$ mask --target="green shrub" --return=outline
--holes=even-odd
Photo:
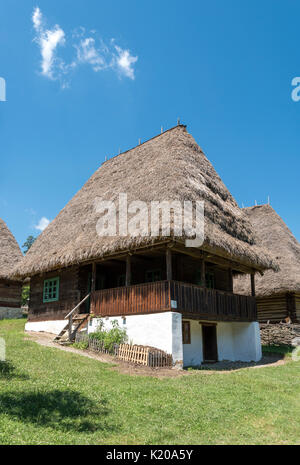
[[[79,342],[76,342],[72,344],[72,346],[79,349],[84,350],[88,348],[88,341],[83,341]]]
[[[119,325],[117,320],[113,320],[111,323],[113,327],[109,330],[104,330],[103,325],[104,327],[102,320],[101,320],[97,329],[97,331],[89,335],[90,338],[96,339],[104,344],[104,348],[110,352],[113,352],[114,344],[121,344],[127,342],[127,335],[125,329],[121,329]]]

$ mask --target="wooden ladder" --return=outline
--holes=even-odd
[[[71,312],[68,313],[65,317],[68,321],[65,326],[61,331],[54,339],[54,341],[62,344],[66,343],[66,344],[74,341],[77,332],[81,330],[88,322],[90,318],[90,314],[81,314],[76,312],[80,307],[90,296],[89,293],[82,301],[73,308]]]

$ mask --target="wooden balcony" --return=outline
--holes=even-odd
[[[175,281],[158,281],[160,282],[147,283],[125,287],[107,289],[93,292],[91,296],[91,312],[100,316],[121,316],[139,314],[155,313],[169,311],[181,312],[186,318],[194,318],[208,320],[233,321],[255,321],[257,317],[256,302],[255,297],[238,295],[217,290],[207,289],[196,285]]]

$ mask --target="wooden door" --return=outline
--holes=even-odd
[[[204,362],[217,362],[218,360],[217,340],[216,325],[202,325],[202,330],[203,352],[203,358]]]

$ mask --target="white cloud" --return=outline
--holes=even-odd
[[[41,11],[37,6],[33,12],[32,19],[34,26],[35,29],[38,30],[41,28],[42,24],[42,15]]]
[[[94,71],[99,71],[107,67],[104,57],[101,54],[100,50],[95,47],[95,38],[88,37],[80,41],[79,45],[74,45],[77,50],[77,58],[78,62],[82,63],[86,63],[91,65]]]
[[[49,225],[50,221],[48,218],[44,217],[42,217],[39,221],[37,225],[34,226],[35,229],[40,231],[44,231],[45,228]]]
[[[36,33],[35,40],[40,49],[41,55],[41,74],[46,77],[54,80],[58,79],[61,83],[62,88],[68,87],[68,83],[66,80],[71,71],[75,70],[79,66],[84,64],[91,66],[94,72],[98,72],[107,69],[113,70],[133,80],[135,77],[134,70],[134,66],[138,59],[138,57],[131,54],[130,50],[121,48],[120,46],[115,45],[113,39],[107,44],[97,35],[97,31],[93,30],[87,35],[85,28],[81,26],[78,28],[67,38],[65,32],[59,25],[55,25],[52,29],[48,29],[42,13],[39,7],[36,7],[33,12],[32,17],[33,26]],[[66,46],[66,51],[68,52],[76,50],[76,55],[68,64],[58,56],[59,52],[59,46]]]
[[[133,80],[135,78],[133,65],[137,62],[138,58],[137,56],[133,56],[131,55],[129,50],[124,50],[120,47],[119,46],[115,46],[116,49],[118,53],[117,62],[119,69],[123,74]]]
[[[55,79],[57,77],[54,71],[56,65],[58,69],[62,70],[63,64],[62,60],[56,58],[56,50],[59,45],[65,45],[65,34],[63,30],[57,25],[54,26],[53,29],[46,29],[44,25],[43,17],[40,9],[36,7],[33,13],[32,18],[33,24],[36,34],[35,40],[39,45],[42,58],[41,63],[42,74],[47,77],[51,79]]]

